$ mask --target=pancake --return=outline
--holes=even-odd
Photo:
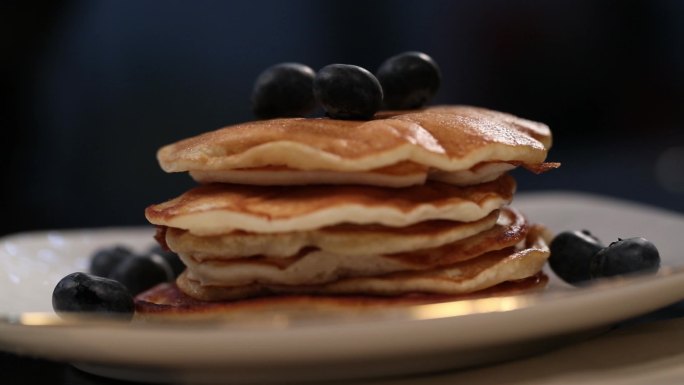
[[[162,169],[167,172],[188,172],[202,182],[220,182],[274,184],[286,182],[280,175],[258,174],[265,167],[278,166],[293,170],[333,171],[344,173],[372,172],[390,166],[408,162],[428,168],[427,177],[441,174],[430,172],[436,170],[447,172],[466,171],[481,163],[491,162],[521,164],[533,167],[544,163],[551,141],[551,133],[546,125],[498,112],[467,106],[440,106],[421,110],[379,113],[375,119],[367,121],[353,121],[322,118],[292,118],[255,121],[227,127],[168,145],[159,150],[157,156]],[[356,183],[368,182],[367,174],[347,176]],[[322,183],[328,183],[331,173],[321,173]],[[404,175],[416,175],[415,171],[406,167]],[[396,178],[389,178],[388,186],[397,185]],[[306,183],[318,180],[311,173]],[[345,175],[337,175],[337,182],[345,181]],[[251,174],[244,174],[249,169],[259,170]],[[231,170],[240,170],[233,173],[224,173]]]
[[[530,230],[525,241],[516,246],[489,252],[468,260],[428,270],[414,271],[404,271],[376,276],[344,278],[328,283],[317,285],[280,285],[256,283],[238,286],[203,285],[186,270],[176,281],[179,288],[186,294],[194,298],[205,301],[218,301],[284,293],[293,294],[354,294],[395,296],[413,293],[424,293],[452,295],[475,292],[504,282],[527,278],[539,274],[549,255],[549,250],[544,237],[544,229],[535,225]]]
[[[147,220],[156,225],[184,229],[201,236],[225,234],[235,230],[265,233],[273,233],[311,230],[343,223],[366,224],[378,224],[395,227],[401,227],[429,220],[447,220],[467,222],[479,220],[510,202],[516,187],[515,181],[511,176],[505,175],[494,181],[473,186],[459,187],[439,182],[431,182],[421,185],[395,189],[358,185],[327,186],[323,185],[299,186],[253,186],[222,184],[212,184],[196,187],[169,201],[148,207],[145,212]]]
[[[358,184],[391,187],[403,187],[426,183],[428,172],[427,167],[410,162],[400,162],[400,163],[369,171],[344,172],[325,170],[298,170],[280,166],[269,166],[230,170],[196,170],[190,171],[191,177],[201,183],[209,183],[213,182],[258,185],[295,185],[318,184]]]
[[[409,272],[400,272],[382,276],[349,278],[327,284],[314,292],[319,293],[365,293],[379,295],[398,295],[416,292],[450,294],[459,294],[475,292],[498,284],[503,282],[523,279],[535,275],[540,272],[547,260],[550,253],[547,245],[541,241],[531,245],[527,245],[523,248],[510,248],[492,252],[452,265],[427,271]]]
[[[522,214],[508,207],[517,185],[507,172],[520,166],[539,174],[559,165],[545,160],[553,141],[548,126],[504,113],[469,106],[441,106],[409,111],[381,111],[371,120],[355,121],[324,118],[287,118],[256,121],[226,127],[160,148],[156,156],[165,172],[188,172],[200,185],[169,201],[147,207],[145,216],[158,227],[158,241],[178,253],[187,268],[173,284],[161,285],[135,298],[139,314],[204,314],[218,312],[258,314],[262,311],[292,310],[355,309],[436,302],[513,292],[543,286],[546,281],[541,270],[549,255],[547,231],[541,226],[528,224]]]
[[[527,293],[543,289],[549,280],[542,272],[528,278],[514,281],[507,281],[489,288],[470,293],[448,295],[438,294],[415,293],[397,296],[347,295],[317,295],[285,294],[226,301],[217,301],[209,302],[196,299],[183,293],[175,283],[162,283],[140,294],[135,298],[136,318],[140,320],[169,316],[164,320],[186,322],[193,317],[203,321],[213,316],[221,316],[220,321],[233,320],[247,321],[249,325],[256,325],[286,316],[289,320],[295,319],[310,320],[312,316],[319,317],[323,315],[350,316],[359,311],[381,311],[389,308],[438,303],[461,300],[508,296]]]
[[[255,233],[239,231],[213,236],[197,236],[186,230],[168,228],[163,236],[166,244],[172,251],[189,256],[200,262],[207,259],[230,259],[261,255],[272,257],[292,257],[307,247],[347,256],[356,256],[374,254],[390,254],[436,247],[466,238],[492,228],[498,222],[510,221],[511,214],[504,214],[500,219],[498,209],[479,220],[472,222],[457,222],[442,220],[426,221],[404,227],[389,227],[377,225],[358,225],[342,224],[308,231],[279,233]]]
[[[495,162],[480,163],[467,170],[455,171],[430,171],[427,167],[408,162],[401,163],[374,170],[353,172],[349,171],[345,172],[325,170],[296,170],[280,166],[270,166],[231,170],[201,170],[189,171],[192,178],[201,183],[210,183],[214,182],[259,185],[294,185],[317,184],[359,184],[389,187],[403,187],[425,183],[427,179],[440,181],[460,186],[467,186],[491,181],[498,178],[505,172],[517,168],[513,163]]]
[[[430,174],[428,179],[461,186],[465,186],[488,182],[496,179],[508,171],[515,169],[516,165],[508,163],[498,162],[479,163],[468,170],[447,172],[444,171],[434,170]]]
[[[472,259],[488,252],[514,246],[524,240],[528,230],[524,217],[513,210],[505,210],[498,224],[491,229],[461,240],[436,247],[394,254],[384,253],[350,255],[341,250],[338,253],[310,248],[302,250],[299,254],[289,257],[258,256],[243,258],[221,257],[220,255],[212,257],[195,258],[193,253],[179,255],[188,268],[187,278],[198,281],[203,285],[240,286],[252,284],[308,285],[325,283],[348,277],[373,276],[399,271],[424,270]],[[226,249],[223,253],[230,253],[233,249]]]

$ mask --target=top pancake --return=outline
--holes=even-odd
[[[336,120],[325,118],[292,118],[255,121],[227,127],[168,145],[159,150],[158,157],[161,167],[168,172],[190,171],[204,182],[212,181],[212,174],[221,171],[253,169],[276,166],[294,170],[316,170],[346,172],[359,172],[375,170],[406,162],[439,171],[452,172],[468,170],[481,163],[502,162],[527,165],[533,167],[543,164],[551,144],[551,133],[546,125],[495,111],[467,106],[442,106],[413,111],[379,112],[373,120],[365,121]]]

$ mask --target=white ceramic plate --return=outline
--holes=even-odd
[[[296,316],[278,314],[255,322],[237,321],[196,324],[121,324],[55,322],[51,307],[51,292],[57,281],[70,272],[86,269],[88,254],[100,247],[123,243],[142,251],[153,244],[151,228],[71,230],[19,234],[0,239],[0,350],[71,362],[87,371],[117,378],[142,381],[209,382],[296,382],[327,379],[344,379],[426,372],[480,364],[537,352],[624,319],[654,310],[684,298],[684,253],[681,246],[684,229],[684,216],[654,208],[593,196],[564,193],[519,195],[514,204],[534,221],[544,223],[556,232],[573,229],[589,229],[607,243],[619,237],[645,236],[659,247],[664,267],[658,275],[609,281],[581,289],[570,288],[552,276],[548,289],[541,294],[476,300],[403,308],[347,317]]]

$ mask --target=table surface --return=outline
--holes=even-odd
[[[580,383],[585,384],[621,384],[678,385],[684,383],[684,301],[652,313],[620,323],[608,331],[598,336],[531,357],[478,368],[445,372],[400,379],[395,378],[353,382],[357,385],[390,385],[431,384],[440,385],[463,383],[471,385],[499,383],[504,379],[506,384],[551,384],[556,385]],[[4,385],[42,384],[57,385],[118,385],[138,383],[103,378],[82,372],[66,363],[47,361],[0,352],[0,382]]]

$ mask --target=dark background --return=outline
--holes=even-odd
[[[538,176],[516,171],[521,191],[537,189],[569,189],[606,194],[684,212],[684,27],[684,1],[349,1],[97,1],[93,1],[3,2],[0,9],[1,79],[4,96],[0,118],[1,206],[0,234],[37,229],[144,224],[143,208],[172,197],[194,184],[186,174],[164,175],[154,157],[158,147],[182,138],[252,118],[248,101],[254,79],[264,68],[282,61],[304,62],[315,69],[334,62],[357,64],[374,71],[385,58],[408,49],[428,52],[442,67],[443,85],[434,103],[471,104],[497,109],[550,124],[556,139],[548,160],[563,162],[563,168]]]

